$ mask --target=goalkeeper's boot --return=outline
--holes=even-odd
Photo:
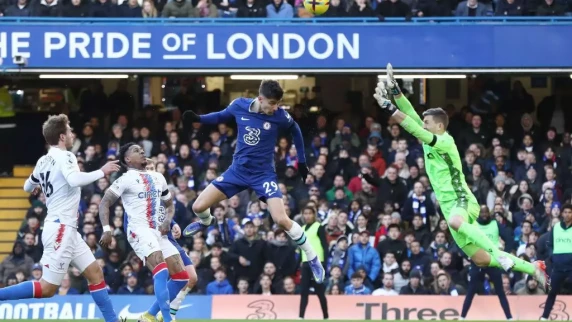
[[[544,261],[538,260],[533,263],[536,269],[534,276],[534,277],[537,281],[540,287],[547,293],[549,292],[551,288],[550,281],[549,277],[546,271],[546,265]]]
[[[315,258],[309,261],[309,264],[314,277],[314,279],[317,283],[321,283],[324,281],[325,277],[325,271],[322,265],[317,256]]]
[[[147,312],[145,312],[139,317],[138,322],[157,322],[157,320],[154,316]]]
[[[194,222],[188,225],[183,231],[183,236],[185,237],[189,237],[193,236],[204,229],[205,229],[212,225],[216,222],[216,219],[211,215],[210,221],[209,225],[203,224],[201,220],[197,221]]]

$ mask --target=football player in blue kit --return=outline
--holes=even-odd
[[[181,230],[178,224],[173,219],[171,222],[171,229],[167,235],[168,240],[176,247],[179,252],[182,262],[189,276],[188,284],[180,290],[175,298],[170,303],[170,313],[174,316],[177,314],[182,302],[187,295],[197,283],[197,275],[194,267],[189,257],[185,251],[176,240],[181,236]],[[139,320],[142,322],[150,322],[155,321],[155,317],[158,322],[163,322],[163,317],[161,312],[159,309],[159,305],[155,302],[149,310],[143,313]],[[152,159],[148,158],[145,170],[149,172],[154,172],[156,169]],[[128,222],[127,219],[127,214],[124,217],[124,227],[127,227]],[[175,199],[173,202],[177,202]]]
[[[325,275],[324,269],[306,237],[300,225],[287,216],[278,184],[274,161],[274,149],[280,131],[285,130],[291,133],[299,157],[298,170],[304,183],[309,172],[305,159],[303,138],[299,126],[285,110],[278,107],[283,95],[283,90],[277,81],[271,80],[262,80],[259,89],[259,96],[253,99],[249,98],[236,98],[225,110],[204,115],[198,115],[191,111],[186,111],[183,115],[184,127],[191,128],[193,122],[214,125],[228,122],[232,119],[236,120],[238,129],[237,144],[233,157],[233,161],[229,169],[211,183],[197,198],[193,204],[192,209],[200,220],[187,226],[183,232],[184,236],[191,236],[215,222],[210,210],[212,206],[248,188],[253,189],[261,201],[267,203],[269,211],[275,223],[289,235],[305,253],[310,262],[310,266],[316,282],[322,283]]]

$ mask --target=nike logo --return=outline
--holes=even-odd
[[[119,314],[120,317],[130,319],[137,319],[147,311],[137,312],[130,312],[130,310],[129,310],[131,305],[129,304],[120,311]],[[187,305],[182,305],[179,307],[179,311],[185,308],[191,307],[193,305],[191,304],[185,304]]]
[[[272,192],[267,195],[269,196],[271,196],[276,193],[274,192]]]
[[[244,117],[241,117],[241,120],[247,121],[251,119],[249,119]]]

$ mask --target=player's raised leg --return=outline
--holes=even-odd
[[[532,263],[523,260],[513,255],[500,250],[476,224],[469,222],[469,214],[476,220],[480,211],[480,207],[476,201],[470,201],[458,200],[453,202],[445,202],[441,204],[442,209],[447,219],[452,235],[460,248],[470,257],[477,266],[482,267],[500,267],[507,271],[511,269],[533,275],[538,280],[542,287],[546,287],[547,280],[545,272],[545,266],[543,262],[539,261]]]
[[[322,283],[325,277],[325,271],[319,259],[309,243],[301,226],[296,222],[290,219],[287,215],[282,198],[273,197],[266,200],[268,208],[273,220],[294,240],[301,250],[305,252],[309,262],[311,270],[317,283]]]
[[[184,229],[183,234],[185,236],[192,236],[203,229],[211,225],[214,218],[209,209],[214,205],[228,198],[222,191],[211,183],[203,191],[197,198],[192,205],[192,209],[199,219],[199,221],[193,222]]]

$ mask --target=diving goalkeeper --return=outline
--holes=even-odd
[[[478,267],[501,267],[507,271],[512,269],[532,275],[544,289],[548,288],[545,262],[541,261],[530,263],[498,249],[490,239],[474,224],[480,213],[480,205],[466,183],[459,154],[453,138],[446,131],[449,122],[447,113],[442,108],[431,108],[423,113],[423,120],[418,116],[408,99],[402,94],[393,76],[392,66],[388,63],[387,70],[387,81],[378,83],[374,96],[383,111],[389,114],[407,131],[423,142],[423,147],[426,170],[438,201],[449,226],[452,235],[458,245],[463,251]],[[399,109],[389,100],[388,91],[392,94]]]

